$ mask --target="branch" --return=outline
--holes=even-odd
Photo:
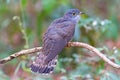
[[[110,65],[115,68],[119,68],[120,70],[120,65],[117,64],[113,62],[109,59],[107,57],[94,47],[91,46],[85,43],[77,42],[69,42],[68,45],[70,47],[76,47],[74,46],[78,47],[82,47],[87,49],[95,53],[106,62]]]
[[[42,49],[42,47],[36,47],[34,48],[29,49],[25,50],[22,50],[11,55],[5,58],[0,60],[0,64],[3,64],[13,59],[23,55],[30,54],[41,51]]]
[[[87,49],[95,53],[106,62],[110,65],[116,68],[119,68],[120,70],[120,65],[117,64],[113,62],[109,59],[103,54],[98,50],[95,48],[85,43],[79,42],[69,42],[67,46],[68,47],[82,47]],[[4,58],[5,59],[0,60],[0,64],[3,64],[13,59],[23,55],[30,54],[41,51],[42,49],[42,47],[38,47],[34,48],[25,50],[21,50],[21,51],[13,54],[8,57]]]

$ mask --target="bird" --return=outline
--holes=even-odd
[[[42,51],[36,56],[35,60],[31,63],[30,68],[32,72],[42,74],[49,74],[53,73],[55,67],[57,63],[57,59],[59,54],[67,44],[72,38],[74,34],[75,30],[75,27],[77,23],[78,23],[81,18],[81,14],[83,14],[83,12],[82,12],[78,9],[69,9],[62,17],[54,20],[50,25],[45,32],[43,36],[43,40]]]

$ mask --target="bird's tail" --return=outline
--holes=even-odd
[[[45,63],[45,60],[47,56],[41,53],[36,57],[35,61],[30,65],[30,67],[32,72],[44,74],[48,74],[53,72],[55,65],[56,67],[57,60],[57,56],[49,62],[47,63]]]

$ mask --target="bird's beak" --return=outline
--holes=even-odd
[[[79,15],[84,14],[86,13],[80,12]]]

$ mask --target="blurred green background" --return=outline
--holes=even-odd
[[[23,49],[31,48],[39,46],[42,46],[42,35],[53,20],[63,16],[64,13],[69,9],[73,8],[77,8],[83,12],[86,13],[76,27],[76,31],[73,39],[71,40],[75,42],[78,41],[87,43],[95,47],[102,52],[110,59],[116,63],[120,65],[120,10],[120,0],[0,0],[0,59],[1,59]],[[34,54],[23,56],[8,62],[5,64],[0,64],[0,80],[120,80],[120,70],[116,69],[112,67],[106,63],[95,54],[85,49],[81,48],[72,47],[70,48],[66,48],[60,53],[58,63],[53,75],[49,76],[38,75],[36,74],[31,73],[28,67],[33,59],[35,58],[36,54],[37,53]]]

